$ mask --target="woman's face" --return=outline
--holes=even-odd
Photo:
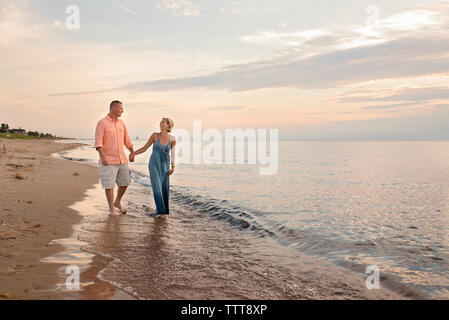
[[[167,122],[165,120],[161,120],[160,125],[160,129],[163,130],[167,130],[168,126]]]

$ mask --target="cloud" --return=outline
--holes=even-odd
[[[360,110],[380,110],[396,108],[401,107],[407,106],[416,105],[416,103],[401,103],[399,104],[380,105],[370,106],[361,107]]]
[[[233,106],[219,106],[209,107],[208,110],[212,110],[227,111],[232,111],[244,109],[247,106],[241,105],[237,105]]]
[[[303,45],[310,41],[328,36],[331,33],[328,31],[318,29],[316,30],[311,30],[291,32],[280,32],[271,30],[260,32],[256,34],[252,35],[243,36],[239,38],[240,41],[255,44],[273,45],[273,43],[283,44],[289,46],[296,46]]]
[[[391,101],[406,101],[418,103],[428,102],[436,100],[442,100],[449,99],[449,87],[441,86],[435,86],[431,87],[424,87],[416,88],[410,87],[402,88],[395,90],[391,90],[394,92],[383,96],[379,96],[378,92],[373,92],[372,95],[358,95],[352,96],[342,97],[337,101],[342,102],[368,102]]]
[[[47,96],[52,97],[71,96],[79,96],[91,94],[95,94],[109,92],[115,91],[115,89],[99,89],[101,90],[82,91],[74,92],[70,92],[52,93],[47,95]]]
[[[144,101],[146,102],[125,102],[125,108],[129,108],[132,109],[137,108],[141,109],[146,108],[153,108],[168,107],[169,105],[170,104],[166,102],[148,101]]]
[[[50,23],[46,26],[38,23],[33,15],[28,12],[28,2],[21,0],[16,1],[6,1],[1,4],[0,9],[0,46],[8,46],[16,44],[21,41],[36,40],[44,39],[47,35],[46,28],[54,27],[52,23]]]
[[[344,27],[332,30],[312,29],[313,30],[287,31],[267,30],[259,32],[253,35],[243,36],[239,38],[241,41],[254,44],[273,45],[279,44],[287,46],[297,47],[299,46],[308,48],[315,52],[326,50],[346,49],[365,45],[376,44],[386,42],[408,34],[414,34],[417,30],[435,27],[445,23],[444,13],[449,11],[447,4],[442,3],[425,8],[413,8],[397,14],[381,19],[377,19],[374,23],[368,22],[364,25],[352,26]]]
[[[238,1],[233,1],[231,4],[231,6],[227,8],[220,8],[220,11],[223,12],[227,12],[233,15],[239,15],[241,12]]]
[[[188,0],[162,0],[156,4],[155,7],[165,11],[167,10],[173,13],[178,16],[199,16],[201,13],[201,9],[197,4],[192,1]]]
[[[449,108],[442,108],[432,113],[408,116],[386,117],[371,119],[336,121],[323,124],[303,125],[299,127],[282,127],[279,134],[284,137],[293,136],[303,139],[325,139],[338,140],[355,139],[359,140],[372,139],[399,139],[416,140],[449,139],[449,128],[447,124],[447,120],[449,116]]]
[[[449,104],[437,104],[432,107],[436,110],[440,110],[449,109]]]
[[[245,64],[233,65],[216,72],[199,76],[133,82],[116,89],[131,91],[158,91],[201,88],[223,89],[233,91],[243,91],[267,88],[290,87],[310,89],[333,88],[357,84],[370,81],[419,77],[440,74],[449,72],[449,35],[445,31],[449,24],[448,4],[441,4],[427,9],[414,9],[384,20],[376,30],[381,37],[373,35],[362,28],[346,29],[339,33],[323,30],[304,31],[291,34],[278,33],[266,34],[270,40],[294,41],[288,37],[294,36],[303,46],[289,48],[285,53],[271,59]],[[414,24],[409,21],[409,17],[416,17]]]
[[[242,12],[238,9],[234,8],[220,8],[220,11],[225,12],[227,12],[233,15],[238,15]]]
[[[320,54],[304,59],[287,59],[283,62],[279,62],[280,59],[238,65],[223,71],[201,76],[179,78],[137,82],[128,84],[119,89],[134,91],[157,91],[199,88],[210,88],[225,89],[233,91],[242,91],[266,88],[289,87],[308,89],[333,88],[376,80],[425,76],[442,73],[449,72],[449,58],[446,54],[449,50],[449,36],[442,36],[434,37],[430,36],[420,38],[416,37],[403,38],[376,45],[341,50],[324,54]]]
[[[292,41],[300,45],[288,47],[284,52],[268,59],[250,63],[245,63],[227,66],[218,71],[202,75],[133,82],[110,89],[131,92],[162,91],[202,88],[207,89],[219,89],[233,91],[244,91],[271,88],[289,87],[304,89],[314,89],[337,88],[381,80],[406,79],[428,76],[436,76],[449,72],[449,35],[446,31],[449,26],[449,5],[445,2],[425,8],[417,8],[383,19],[373,27],[355,27],[336,30],[309,30],[290,33],[269,33],[265,35],[268,39],[287,42]],[[165,7],[177,11],[190,6],[188,1],[162,1]],[[349,102],[345,97],[339,100]],[[251,40],[258,40],[256,35]],[[93,93],[96,91],[88,91],[84,93]]]

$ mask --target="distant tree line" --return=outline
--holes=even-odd
[[[40,133],[37,131],[28,131],[27,134],[28,136],[32,136],[44,138],[54,138],[57,137],[49,133]]]
[[[57,138],[57,136],[55,136],[49,133],[40,133],[37,131],[27,131],[19,127],[18,129],[10,129],[9,125],[6,123],[1,123],[0,132],[5,133],[17,133],[30,136],[44,138]]]
[[[1,132],[8,132],[9,128],[9,125],[6,123],[1,123],[0,133]]]

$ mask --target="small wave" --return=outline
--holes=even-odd
[[[60,157],[64,159],[78,162],[88,162],[91,160],[83,158],[79,158],[71,157],[60,154]]]
[[[79,162],[88,162],[92,163],[94,162],[90,159],[86,158],[72,157],[67,155],[71,153],[69,152],[72,150],[64,150],[66,151],[61,151],[51,154],[56,157],[67,160]]]
[[[276,235],[260,222],[256,221],[256,217],[263,214],[231,203],[227,200],[216,199],[196,194],[187,187],[177,186],[170,186],[170,200],[187,208],[194,210],[195,212],[209,214],[212,218],[225,221],[241,229],[251,230],[261,237],[269,236],[272,237]],[[132,180],[145,186],[151,186],[151,182],[149,178],[136,171],[131,170],[133,179]]]
[[[110,260],[110,261],[106,267],[98,272],[97,277],[98,279],[124,291],[125,292],[138,299],[142,299],[136,291],[130,286],[123,285],[115,281],[114,281],[103,275],[109,268],[114,269],[116,265],[118,265],[121,261],[121,260],[109,254],[101,252],[95,252],[96,254],[104,257]]]
[[[259,222],[255,220],[255,213],[235,205],[228,205],[220,200],[206,197],[193,193],[189,191],[174,187],[170,195],[171,199],[177,203],[181,204],[195,210],[196,212],[210,214],[213,218],[226,221],[235,226],[241,229],[247,229],[256,232],[260,237],[269,236],[274,236],[273,232],[269,230]]]
[[[122,290],[132,296],[138,299],[142,299],[144,298],[140,297],[138,293],[132,287],[123,285],[119,283],[109,279],[107,277],[103,276],[103,274],[107,269],[109,267],[106,267],[106,268],[97,273],[97,278],[102,281],[108,283],[113,286]]]

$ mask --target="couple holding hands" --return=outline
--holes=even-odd
[[[128,159],[124,152],[124,146],[130,151],[129,158],[129,162],[134,162],[135,156],[143,153],[154,143],[153,150],[148,164],[150,177],[156,208],[156,217],[167,218],[169,213],[169,176],[174,173],[175,165],[175,151],[176,139],[169,133],[172,131],[174,124],[172,120],[168,118],[163,118],[160,123],[160,133],[154,132],[143,147],[135,151],[126,127],[124,121],[120,118],[123,112],[123,103],[116,100],[111,102],[109,113],[97,123],[95,135],[95,147],[99,154],[100,179],[103,189],[105,189],[106,196],[109,206],[109,215],[114,216],[120,215],[116,212],[117,208],[121,214],[126,214],[127,210],[121,205],[121,200],[128,186],[131,182],[130,171],[128,165]],[[114,201],[114,187],[116,183],[118,187],[117,195]]]

